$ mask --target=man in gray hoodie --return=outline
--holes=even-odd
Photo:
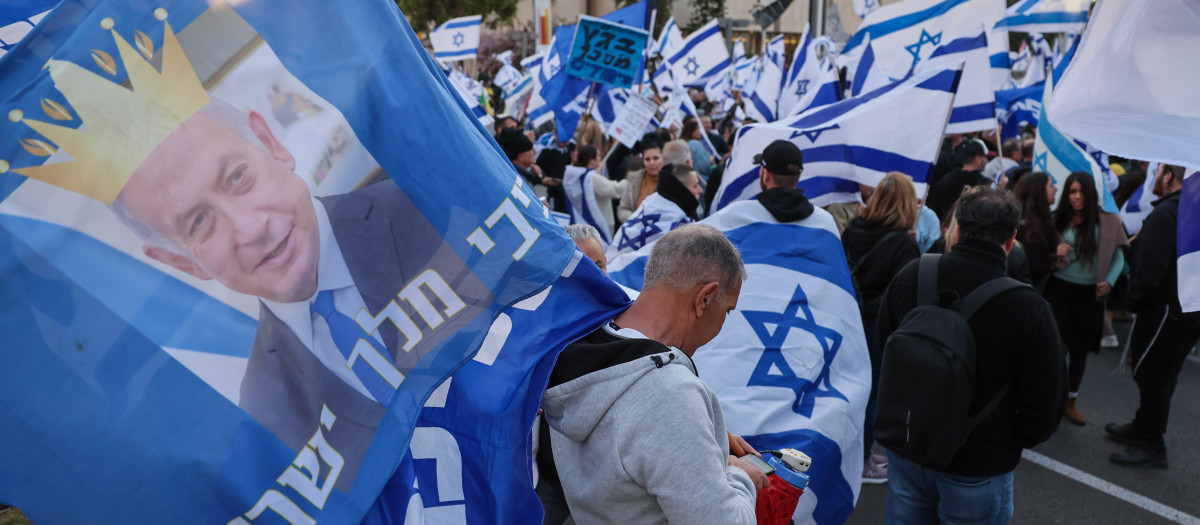
[[[558,473],[575,523],[668,524],[753,524],[756,491],[767,486],[766,475],[729,454],[729,440],[721,407],[713,391],[697,375],[691,356],[720,331],[727,315],[736,305],[745,271],[739,253],[721,232],[709,226],[692,224],[675,229],[657,241],[647,262],[644,287],[637,301],[616,318],[564,350],[555,366],[543,403]]]

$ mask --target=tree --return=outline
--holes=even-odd
[[[694,8],[691,19],[687,22],[686,26],[681,26],[686,34],[699,28],[713,19],[720,18],[725,16],[725,4],[724,0],[691,0]]]
[[[418,31],[428,31],[449,19],[459,17],[479,14],[484,16],[484,20],[491,26],[513,19],[516,14],[519,0],[394,0],[409,20],[414,29]]]

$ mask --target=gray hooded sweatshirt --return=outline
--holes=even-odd
[[[692,361],[684,352],[644,338],[629,338],[622,335],[641,335],[627,328],[618,332],[609,324],[567,347],[560,357],[542,404],[551,430],[554,461],[575,523],[718,525],[755,524],[755,489],[748,475],[739,468],[728,466],[728,441],[722,409],[713,391],[697,377]]]

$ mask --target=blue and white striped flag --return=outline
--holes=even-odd
[[[613,240],[612,228],[602,210],[596,198],[593,177],[604,177],[593,170],[576,166],[569,166],[565,169],[562,186],[567,198],[568,208],[572,224],[587,224],[593,226],[598,231],[603,243],[602,247],[606,248]]]
[[[449,78],[457,93],[462,100],[485,128],[490,128],[494,123],[494,119],[481,104],[479,96],[482,88],[479,84],[466,75],[454,69],[449,76]]]
[[[660,33],[658,39],[654,44],[653,49],[654,55],[666,58],[671,56],[683,46],[683,39],[682,34],[673,16],[667,20]]]
[[[1006,9],[1004,17],[996,24],[996,28],[1011,31],[1034,33],[1077,33],[1082,31],[1086,23],[1089,8],[1091,4],[1091,0],[1020,0]]]
[[[1029,68],[1030,54],[1030,47],[1026,42],[1022,41],[1017,51],[1013,52],[1010,52],[1010,69],[1014,72],[1019,72],[1024,73]]]
[[[1046,79],[1048,71],[1052,70],[1052,56],[1053,52],[1050,45],[1041,34],[1034,33],[1030,35],[1029,46],[1030,57],[1024,75],[1018,85],[1022,88],[1029,87],[1040,83]]]
[[[1052,117],[1044,107],[1040,114],[1034,146],[1034,157],[1032,163],[1032,170],[1045,172],[1051,176],[1057,186],[1058,196],[1064,191],[1063,182],[1072,172],[1083,171],[1092,175],[1103,211],[1115,214],[1119,211],[1102,171],[1094,158],[1090,156],[1079,142],[1061,132],[1052,122]],[[1053,77],[1046,79],[1043,100],[1049,100],[1054,90]]]
[[[841,524],[852,511],[859,494],[863,463],[862,423],[870,388],[871,370],[864,333],[842,246],[832,217],[820,208],[803,220],[780,224],[758,201],[738,202],[701,221],[724,232],[741,254],[749,277],[743,282],[737,308],[729,314],[720,333],[693,357],[700,374],[719,397],[729,430],[744,437],[758,450],[792,447],[812,456],[811,482],[794,515],[796,523]],[[620,262],[608,264],[611,277],[622,285],[640,289],[649,247]]]
[[[606,251],[606,258],[609,264],[613,264],[651,243],[668,232],[692,221],[679,206],[656,192],[648,196],[619,229],[614,236]]]
[[[997,118],[1001,125],[1001,138],[1003,139],[1019,137],[1022,124],[1038,124],[1042,108],[1042,97],[1044,90],[1044,85],[1038,84],[1030,87],[1007,90],[995,91]]]
[[[749,96],[753,94],[756,89],[761,60],[762,56],[755,56],[753,57],[744,57],[738,60],[735,66],[735,71],[736,79],[735,88],[742,92],[743,99],[748,100]]]
[[[0,57],[2,57],[29,34],[35,27],[61,0],[24,0],[20,2],[10,2],[0,6]]]
[[[450,19],[430,32],[429,37],[436,59],[447,62],[472,59],[476,58],[480,35],[482,15],[474,15]]]
[[[920,59],[925,58],[939,45],[960,37],[975,34],[980,26],[991,28],[1003,17],[1005,0],[906,0],[882,6],[869,14],[841,51],[840,65],[853,64],[861,55],[868,34],[873,45],[877,62],[891,78],[902,78]],[[991,85],[993,89],[1001,89],[1008,83],[1009,74],[1007,33],[1002,30],[991,30],[988,36],[988,53],[991,66]]]
[[[796,115],[806,110],[835,102],[841,99],[843,94],[840,79],[833,65],[833,42],[826,37],[815,40],[810,36],[807,24],[801,40],[794,53],[778,103],[778,114],[783,117]],[[823,44],[828,51],[825,57],[818,60],[816,50]]]
[[[701,86],[712,76],[726,74],[732,66],[729,52],[716,18],[684,38],[678,50],[668,58],[672,72],[679,83],[685,87]]]
[[[503,96],[507,113],[515,117],[519,120],[523,119],[526,114],[526,104],[533,91],[534,75],[526,74],[510,89],[504,91]]]
[[[783,35],[778,35],[769,41],[760,64],[760,70],[754,91],[745,105],[745,109],[750,116],[761,123],[770,123],[778,119],[780,115],[778,105],[784,79],[785,72],[784,68],[786,59]]]
[[[960,66],[953,69],[922,72],[874,91],[771,124],[751,124],[740,129],[720,187],[714,201],[713,209],[721,209],[735,202],[751,198],[759,193],[759,168],[753,158],[776,139],[790,140],[800,148],[804,156],[804,168],[799,185],[815,205],[822,206],[837,202],[849,202],[857,199],[858,183],[874,186],[890,171],[897,171],[913,177],[919,195],[925,195],[926,180],[937,156],[954,99],[954,89],[961,74]]]
[[[975,32],[950,40],[943,40],[928,58],[920,61],[916,66],[918,70],[943,68],[958,63],[964,63],[962,76],[955,98],[953,110],[946,128],[946,133],[967,133],[977,131],[994,130],[996,126],[995,111],[995,93],[990,83],[990,68],[987,55],[988,48],[986,32],[981,25]]]
[[[1159,164],[1151,162],[1148,166],[1145,180],[1142,185],[1137,188],[1130,195],[1120,211],[1120,217],[1129,235],[1136,235],[1140,230],[1145,219],[1153,208],[1153,202],[1158,198],[1153,193],[1155,177]]]
[[[850,83],[850,96],[858,96],[863,93],[872,91],[891,82],[890,78],[882,68],[875,66],[875,54],[868,35],[863,45],[863,50],[856,62],[848,70],[848,79]]]
[[[1167,0],[1151,2],[1118,2],[1103,0],[1096,4],[1088,27],[1051,99],[1044,99],[1055,125],[1067,133],[1112,154],[1128,158],[1156,160],[1200,170],[1200,106],[1196,102],[1196,86],[1200,86],[1200,40],[1200,11],[1193,1]]]
[[[1178,251],[1177,271],[1178,279],[1178,293],[1181,305],[1186,313],[1200,310],[1200,226],[1200,174],[1193,170],[1185,179],[1180,205],[1177,247]]]

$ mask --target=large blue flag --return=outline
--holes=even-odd
[[[578,252],[460,99],[391,0],[333,3],[310,0],[293,2],[285,12],[263,0],[211,5],[206,1],[66,0],[0,62],[0,181],[0,295],[6,307],[0,334],[13,348],[0,354],[0,448],[11,456],[0,476],[0,501],[20,506],[37,522],[207,523],[326,522],[397,522],[408,516],[458,513],[469,522],[524,523],[541,519],[532,491],[529,429],[556,351],[618,310],[627,300]]]
[[[48,13],[61,0],[25,0],[20,2],[10,2],[0,6],[0,57],[22,40]]]
[[[720,333],[693,356],[700,375],[718,394],[730,432],[743,436],[757,449],[797,448],[812,457],[810,493],[801,498],[794,515],[796,523],[841,524],[853,510],[860,488],[863,463],[862,423],[870,387],[871,372],[866,342],[842,246],[832,216],[819,208],[805,219],[780,224],[756,199],[732,204],[700,222],[722,230],[743,256],[748,277],[742,286],[737,308],[730,313]],[[623,285],[640,289],[651,244],[608,265],[612,277]]]
[[[1021,123],[1034,124],[1038,122],[1042,107],[1042,96],[1044,89],[1042,82],[1028,87],[1006,90],[995,91],[996,105],[996,114],[1001,126],[1001,139],[1020,137]]]
[[[770,124],[751,124],[740,129],[713,205],[715,210],[759,194],[759,165],[754,160],[773,140],[789,140],[800,148],[805,158],[799,186],[817,206],[855,201],[859,183],[874,186],[889,172],[898,171],[912,177],[920,195],[925,193],[927,177],[936,159],[961,73],[961,64],[952,69],[926,71],[867,93]],[[906,133],[896,133],[892,130],[903,128]]]

